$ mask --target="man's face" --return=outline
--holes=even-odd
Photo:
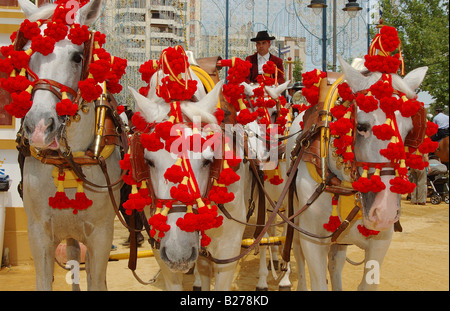
[[[271,47],[271,42],[267,40],[263,41],[257,41],[256,43],[256,47],[258,54],[262,55],[266,55],[269,51],[270,45]]]

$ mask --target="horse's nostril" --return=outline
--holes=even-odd
[[[49,132],[53,132],[55,129],[55,125],[56,123],[54,118],[50,118],[50,124],[48,126],[48,130]]]

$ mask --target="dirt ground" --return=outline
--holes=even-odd
[[[403,229],[403,233],[395,233],[392,242],[381,269],[381,278],[379,290],[386,291],[449,291],[449,206],[444,203],[433,205],[428,202],[426,206],[414,205],[402,199],[402,214],[401,221]],[[159,291],[164,290],[164,283],[161,275],[153,285],[144,286],[138,283],[127,266],[128,260],[109,261],[107,273],[108,290],[119,291]],[[3,268],[0,272],[0,291],[29,291],[35,289],[35,275],[33,265],[22,265]],[[257,283],[259,261],[259,257],[251,254],[241,260],[238,265],[232,287],[233,291],[254,291]],[[363,266],[354,266],[346,263],[343,273],[343,289],[347,291],[355,291],[362,277]],[[137,274],[144,280],[150,280],[158,272],[158,266],[154,257],[138,258]],[[118,247],[111,254],[122,253],[127,253],[128,249],[120,244],[129,236],[127,231],[116,219],[114,244]],[[57,291],[71,290],[71,286],[67,284],[65,280],[67,272],[55,264],[54,284],[53,288]],[[354,246],[349,246],[347,256],[355,262],[361,261],[364,255],[362,250]],[[290,278],[293,285],[292,291],[297,288],[297,281],[295,259],[292,258],[291,265],[292,273]],[[192,290],[193,275],[184,275],[184,290]],[[278,290],[278,284],[269,272],[269,290]],[[85,273],[81,272],[81,290],[86,290],[86,282]],[[149,250],[150,246],[146,243],[140,250]]]

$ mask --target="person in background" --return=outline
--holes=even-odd
[[[277,81],[278,84],[281,84],[285,82],[283,63],[282,59],[268,52],[271,45],[271,41],[275,39],[274,35],[270,37],[267,31],[259,31],[256,37],[251,39],[252,42],[256,42],[256,47],[257,51],[254,55],[247,56],[246,61],[249,61],[252,65],[249,75],[246,80],[247,83],[257,83],[257,79],[258,75],[264,74],[263,67],[268,61],[272,61],[278,68]]]
[[[437,107],[435,111],[436,111],[436,115],[433,119],[432,122],[438,125],[438,132],[430,138],[434,141],[439,141],[444,138],[448,136],[449,136],[449,116],[443,113],[443,108],[441,107]]]
[[[410,174],[412,181],[412,182],[416,184],[416,188],[414,190],[411,195],[411,203],[413,204],[424,205],[426,204],[427,196],[427,168],[425,168],[421,170],[417,169],[412,169],[410,170]],[[428,161],[428,154],[423,154],[424,161]]]

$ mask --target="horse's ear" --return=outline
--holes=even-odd
[[[170,109],[170,105],[166,104],[160,104],[156,103],[149,99],[143,96],[132,87],[128,87],[131,93],[134,98],[136,105],[136,111],[141,113],[145,120],[150,123],[153,122],[157,122],[161,121],[169,113]]]
[[[218,102],[220,93],[222,89],[224,82],[223,80],[220,80],[214,87],[207,95],[198,102],[194,104],[204,111],[208,112],[209,113],[214,113]]]
[[[245,94],[249,96],[253,96],[254,95],[253,90],[253,89],[248,83],[244,82],[243,82],[240,84],[244,86],[244,90]]]
[[[91,1],[78,10],[74,22],[83,25],[89,26],[93,24],[97,19],[100,15],[103,9],[104,5],[103,6],[104,0],[91,0]]]
[[[278,99],[282,92],[284,92],[287,88],[290,82],[290,80],[287,80],[286,82],[274,88],[265,86],[265,89],[268,95],[272,97],[270,98],[277,99]]]
[[[207,95],[197,102],[183,102],[181,106],[182,112],[189,116],[194,116],[201,117],[201,122],[205,123],[209,123],[213,124],[218,122],[214,115],[219,100],[219,96],[223,85],[225,81],[221,80],[215,86]]]
[[[420,67],[415,69],[410,72],[403,78],[403,82],[405,82],[412,90],[416,90],[422,83],[424,79],[428,69],[428,67],[424,66],[425,67]]]
[[[34,14],[35,13],[39,10],[37,6],[32,3],[31,1],[27,0],[18,0],[19,5],[27,18]]]
[[[378,72],[372,73],[368,76],[363,75],[360,71],[354,68],[349,64],[339,55],[337,55],[338,59],[340,63],[345,76],[346,81],[354,93],[356,92],[370,88],[370,86],[377,82],[381,78],[382,74]]]

